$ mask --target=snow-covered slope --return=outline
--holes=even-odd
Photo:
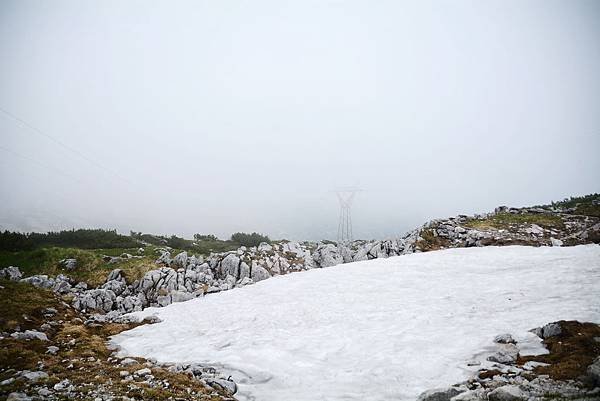
[[[237,398],[263,401],[288,400],[412,400],[423,390],[464,380],[469,372],[465,363],[489,346],[495,334],[509,332],[523,339],[533,336],[526,330],[559,319],[600,322],[600,245],[588,245],[566,248],[496,247],[455,249],[358,262],[273,278],[253,285],[158,309],[150,308],[136,314],[142,316],[154,314],[164,321],[158,324],[141,326],[116,336],[113,341],[121,346],[123,354],[156,358],[163,362],[205,362],[223,366],[230,372],[240,388]]]

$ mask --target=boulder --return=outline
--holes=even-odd
[[[30,340],[35,339],[43,341],[48,341],[48,338],[46,334],[35,330],[27,330],[23,332],[15,332],[11,334],[11,337],[21,340]]]
[[[52,288],[54,292],[61,294],[65,294],[70,292],[72,288],[71,284],[67,281],[57,280]]]
[[[487,398],[484,390],[480,388],[478,389],[465,391],[465,392],[453,397],[450,401],[487,401]]]
[[[212,378],[210,379],[206,379],[207,384],[212,387],[218,390],[224,391],[230,395],[234,395],[237,391],[237,386],[235,382],[229,380]]]
[[[143,368],[134,372],[134,375],[141,377],[146,376],[150,374],[151,374],[151,370],[148,368]]]
[[[237,277],[239,281],[240,280],[249,279],[250,275],[250,268],[246,262],[242,261],[239,266],[239,276]]]
[[[54,283],[54,279],[50,279],[47,275],[35,275],[25,278],[21,279],[20,282],[23,282],[28,283],[36,287],[41,288],[49,288],[53,287]]]
[[[488,393],[488,401],[519,401],[524,400],[528,398],[526,394],[516,385],[505,385],[494,390]]]
[[[13,281],[18,281],[22,278],[22,274],[20,271],[19,267],[13,266],[9,266],[0,270],[0,278],[4,278]]]
[[[47,348],[47,353],[52,355],[56,355],[58,353],[59,349],[59,347],[55,346],[50,346],[48,347]]]
[[[240,258],[235,254],[231,253],[226,256],[222,260],[217,269],[217,277],[222,279],[227,277],[229,275],[234,276],[232,277],[237,278],[239,274]]]
[[[251,284],[253,284],[253,280],[248,277],[243,277],[245,278],[241,279],[237,285],[239,286],[243,286]]]
[[[115,303],[116,297],[115,293],[111,290],[107,289],[92,289],[81,293],[76,296],[73,302],[73,305],[76,309],[81,311],[86,310],[96,310],[106,312],[111,311]]]
[[[596,386],[600,386],[600,357],[597,357],[592,364],[588,366],[587,371],[587,375]]]
[[[117,296],[122,294],[127,288],[126,284],[124,281],[118,280],[110,280],[101,286],[102,289],[110,290],[111,291]]]
[[[157,303],[161,306],[166,306],[172,303],[183,302],[195,298],[195,296],[193,293],[181,291],[174,291],[166,295],[157,297]]]
[[[68,259],[63,259],[59,261],[59,265],[63,268],[69,271],[72,271],[76,269],[77,265],[77,260],[74,258],[66,258]]]
[[[10,393],[6,399],[6,401],[30,401],[33,399],[24,393],[13,392],[11,393]]]
[[[122,269],[115,269],[111,271],[107,277],[106,282],[109,282],[114,280],[121,281],[125,282],[125,277],[124,279]]]
[[[170,265],[172,261],[170,252],[166,251],[162,251],[160,257],[156,260],[156,264],[162,264],[168,266]]]
[[[25,371],[21,373],[21,377],[25,378],[27,380],[32,382],[36,382],[43,379],[47,379],[49,377],[47,373],[42,371]]]
[[[417,399],[417,401],[450,401],[452,397],[453,397],[467,390],[463,388],[451,387],[447,388],[443,388],[431,389],[421,393]]]
[[[497,336],[494,338],[494,342],[504,344],[516,344],[516,340],[511,336],[511,334],[506,333]]]
[[[321,268],[326,267],[334,266],[343,263],[343,258],[338,251],[338,249],[335,245],[331,244],[320,244],[314,253],[312,257],[317,267]]]
[[[493,354],[488,357],[486,360],[499,363],[504,364],[512,364],[516,362],[518,355],[518,348],[514,344],[511,343],[507,344],[500,344],[499,350]]]
[[[557,323],[550,323],[542,327],[542,338],[547,339],[547,338],[559,335],[562,331],[560,325]]]
[[[551,239],[550,237],[551,245],[554,247],[559,247],[563,245],[563,241],[556,239],[552,237]]]
[[[250,278],[255,282],[267,279],[272,276],[271,275],[268,270],[261,266],[257,264],[256,265],[254,261],[252,263],[252,273],[250,274]]]
[[[269,244],[265,242],[262,242],[258,245],[257,250],[260,252],[269,252],[273,250],[273,247]]]
[[[186,251],[183,251],[175,256],[175,258],[173,258],[172,265],[175,268],[186,268],[188,263],[188,255]]]

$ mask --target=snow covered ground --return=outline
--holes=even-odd
[[[353,263],[276,277],[253,285],[161,308],[145,309],[139,316],[158,315],[162,323],[141,326],[113,337],[123,354],[155,358],[161,362],[204,362],[225,367],[239,386],[238,399],[263,401],[288,400],[302,401],[329,400],[413,400],[424,390],[463,381],[470,372],[465,363],[489,348],[495,335],[509,332],[521,339],[532,340],[531,328],[561,319],[600,322],[600,246],[591,245],[565,248],[498,247],[455,249]]]

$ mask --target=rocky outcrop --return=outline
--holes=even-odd
[[[149,271],[141,278],[133,282],[127,282],[121,270],[116,269],[111,272],[103,285],[95,289],[89,289],[82,283],[75,285],[66,275],[53,278],[43,275],[35,275],[22,280],[19,268],[11,267],[0,270],[0,276],[27,282],[39,287],[50,288],[62,294],[71,293],[74,297],[73,305],[80,310],[115,311],[122,313],[140,310],[149,306],[163,306],[205,295],[251,284],[279,275],[316,268],[325,268],[345,263],[397,256],[417,252],[457,247],[476,247],[494,245],[566,246],[597,241],[600,237],[600,219],[592,216],[580,216],[558,211],[541,208],[514,208],[500,207],[490,214],[470,216],[461,215],[451,218],[434,220],[400,238],[374,241],[357,241],[341,244],[326,241],[317,243],[284,241],[272,244],[262,243],[256,247],[241,247],[235,251],[209,254],[206,258],[182,252],[172,257],[170,248],[158,248],[157,268]],[[123,253],[120,257],[107,256],[111,263],[138,257]],[[499,354],[491,357],[501,361],[512,358],[512,353]],[[66,259],[62,262],[65,267],[76,266],[75,259]],[[550,335],[552,328],[548,327],[546,335]]]
[[[595,400],[600,399],[600,359],[596,343],[600,330],[600,326],[591,323],[569,322],[561,321],[548,324],[542,328],[530,330],[544,339],[544,343],[548,348],[549,354],[523,357],[519,355],[521,345],[509,334],[496,335],[493,353],[483,360],[470,361],[467,365],[483,367],[466,381],[446,388],[429,390],[422,393],[417,400],[422,401],[540,401],[551,399],[564,399]],[[497,358],[498,354],[509,357]],[[552,364],[534,360],[537,359],[546,361]],[[557,343],[553,348],[552,342]]]

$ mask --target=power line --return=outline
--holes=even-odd
[[[55,167],[51,166],[29,157],[16,152],[10,149],[0,146],[0,150],[2,150],[19,158],[26,160],[35,164],[45,169],[50,169],[54,171],[79,183],[84,183],[80,179],[65,172]]]
[[[30,130],[31,131],[52,141],[67,150],[77,155],[81,158],[112,175],[129,184],[133,184],[128,179],[119,175],[119,174],[104,166],[98,162],[90,158],[76,149],[69,145],[68,145],[61,141],[42,131],[21,118],[8,111],[1,107],[0,106],[0,111],[11,118]]]

